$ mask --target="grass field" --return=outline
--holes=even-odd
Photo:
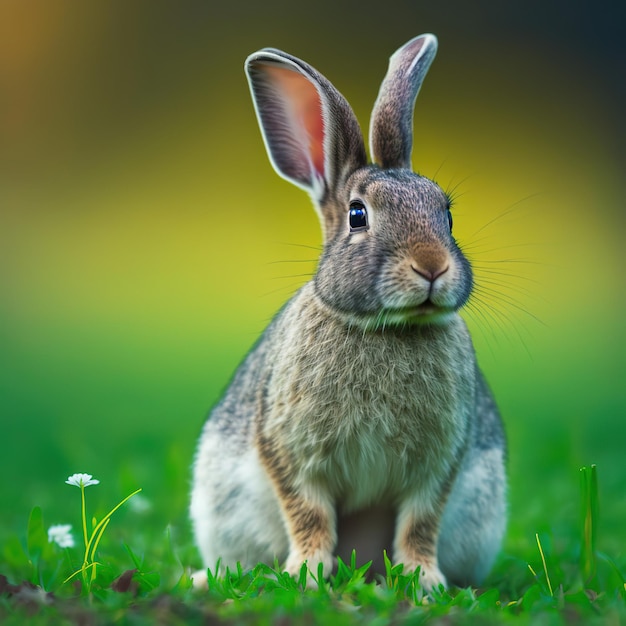
[[[366,580],[367,565],[358,564],[356,555],[348,565],[342,562],[327,583],[318,575],[319,589],[305,591],[307,574],[304,568],[298,581],[281,572],[278,566],[259,565],[251,571],[235,571],[218,578],[209,575],[209,592],[194,591],[190,585],[188,564],[196,559],[182,519],[164,529],[147,520],[151,517],[163,518],[140,493],[132,497],[109,517],[105,512],[98,517],[99,526],[91,525],[92,501],[101,502],[99,491],[110,493],[104,484],[85,487],[87,540],[90,547],[86,556],[81,527],[81,496],[75,486],[65,486],[63,499],[68,512],[63,520],[73,522],[75,546],[62,547],[48,540],[46,519],[39,507],[33,508],[23,532],[8,537],[3,543],[0,618],[6,624],[153,624],[285,624],[296,623],[371,624],[474,623],[559,624],[563,623],[620,624],[626,619],[625,560],[597,549],[610,544],[599,521],[595,467],[580,470],[580,484],[578,516],[555,515],[545,530],[533,536],[509,536],[506,549],[484,588],[441,590],[426,598],[412,576],[402,575],[402,567],[387,563],[387,573],[372,582]],[[101,539],[94,545],[92,537]]]
[[[576,2],[477,3],[450,2],[444,11],[435,3],[361,2],[358,14],[346,3],[320,0],[306,18],[283,0],[239,4],[148,0],[77,3],[62,0],[38,3],[0,2],[0,576],[0,622],[11,624],[422,624],[626,624],[626,479],[625,291],[623,117],[626,95],[621,75],[626,48],[619,2],[591,10]],[[313,592],[266,565],[215,580],[205,595],[190,590],[189,573],[200,565],[187,520],[190,468],[201,425],[236,367],[276,311],[314,270],[320,242],[319,226],[306,196],[277,177],[267,162],[242,69],[246,55],[264,46],[282,47],[315,65],[349,98],[364,128],[390,53],[407,40],[429,30],[439,36],[440,50],[417,101],[414,167],[454,193],[454,233],[474,264],[477,288],[466,317],[480,363],[498,401],[508,431],[509,523],[502,554],[483,589],[443,591],[424,603],[412,580],[392,567],[382,579],[366,583],[359,558]],[[85,571],[64,582],[85,563],[80,490],[64,481],[76,472],[90,473],[101,482],[85,489],[87,532],[127,495],[142,489],[114,512]],[[48,542],[49,526],[71,524],[74,548]],[[597,466],[597,490],[581,467]]]

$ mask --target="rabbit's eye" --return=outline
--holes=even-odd
[[[452,231],[453,224],[453,220],[451,212],[449,208],[447,210],[447,217],[450,231]]]
[[[367,230],[369,226],[368,223],[367,210],[361,201],[354,201],[350,203],[349,220],[350,232],[357,232]]]

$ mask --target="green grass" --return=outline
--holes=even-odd
[[[190,579],[190,565],[198,562],[185,520],[165,528],[159,528],[160,514],[146,501],[129,499],[120,507],[101,501],[102,485],[81,489],[86,501],[85,530],[83,534],[81,500],[75,489],[64,487],[66,519],[72,521],[76,547],[62,548],[48,541],[46,512],[35,506],[21,532],[8,535],[1,552],[0,575],[0,622],[4,624],[293,624],[489,624],[618,624],[626,622],[625,556],[607,555],[597,551],[601,542],[597,472],[595,466],[580,469],[580,515],[554,520],[554,529],[511,538],[483,589],[442,589],[425,598],[414,575],[404,575],[401,565],[387,564],[386,575],[369,581],[366,564],[358,566],[355,554],[349,564],[340,561],[336,572],[326,581],[317,574],[318,588],[305,590],[307,575],[304,568],[298,580],[290,577],[278,568],[260,564],[250,571],[227,571],[223,577],[209,573],[209,591],[193,590]],[[82,541],[88,543],[91,560],[87,558]],[[571,488],[575,490],[576,476],[571,476]],[[94,548],[92,534],[101,538]],[[77,575],[88,564],[86,576]],[[93,509],[111,512],[97,515]],[[118,494],[117,503],[127,494]]]

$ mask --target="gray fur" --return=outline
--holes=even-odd
[[[383,82],[372,113],[372,122],[370,128],[370,147],[373,159],[383,168],[393,168],[398,167],[411,168],[411,156],[413,136],[413,112],[415,101],[423,81],[436,53],[438,40],[432,35],[421,35],[408,42],[391,57],[388,72]]]
[[[264,50],[249,57],[246,68],[269,155],[279,174],[308,190],[322,220],[325,242],[316,274],[281,310],[239,369],[227,391],[204,426],[195,461],[190,515],[205,568],[242,562],[245,567],[277,558],[295,575],[305,560],[314,573],[319,562],[329,574],[335,553],[347,558],[354,546],[360,558],[373,558],[379,566],[384,548],[410,571],[419,566],[425,589],[442,584],[478,584],[488,572],[499,549],[505,526],[505,439],[498,411],[477,365],[469,332],[458,313],[472,290],[472,269],[449,232],[447,196],[436,184],[399,164],[387,170],[365,163],[363,141],[351,109],[331,84],[303,62],[276,50]],[[403,79],[420,83],[434,55],[434,36],[413,39],[393,56],[378,102],[392,103],[385,90],[391,88],[400,111],[403,160],[411,144],[406,119],[420,84],[400,89]],[[372,122],[377,145],[397,146],[398,128],[389,131],[377,104]],[[350,203],[356,199],[367,209],[368,229],[352,233],[347,223]],[[311,145],[320,135],[313,119],[303,120],[313,131],[301,133],[296,122],[311,109],[323,115],[323,145]],[[418,79],[404,78],[407,65]]]

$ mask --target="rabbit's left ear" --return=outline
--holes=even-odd
[[[245,66],[260,126],[270,160],[276,171],[286,179],[308,191],[318,206],[335,190],[342,179],[367,162],[362,134],[353,111],[343,97],[330,82],[310,66],[297,58],[275,49],[265,49],[248,56]]]
[[[411,157],[413,137],[413,114],[416,97],[437,50],[437,38],[431,34],[425,34],[412,39],[394,53],[390,59],[388,71],[383,81],[372,113],[370,127],[370,149],[373,160],[384,168],[411,168]]]

